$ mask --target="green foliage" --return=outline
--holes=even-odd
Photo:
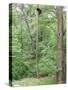
[[[27,76],[28,73],[27,72],[29,68],[28,65],[25,64],[21,61],[23,60],[14,60],[12,63],[12,78],[16,80],[19,79],[20,79]]]

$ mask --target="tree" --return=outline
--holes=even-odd
[[[58,68],[57,77],[58,83],[63,83],[63,79],[64,75],[63,75],[64,61],[64,57],[63,44],[63,7],[57,7],[57,13],[56,11],[57,17],[57,64]]]

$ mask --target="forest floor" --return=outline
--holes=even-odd
[[[13,86],[33,86],[40,85],[44,85],[57,84],[56,80],[55,79],[55,78],[50,77],[47,77],[43,78],[26,78],[18,80],[14,80],[12,83]]]

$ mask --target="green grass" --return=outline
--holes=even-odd
[[[34,78],[26,78],[19,80],[14,81],[12,82],[13,86],[31,86],[40,85],[44,85],[57,84],[56,80],[55,79],[55,78],[50,77],[46,77],[44,78],[38,78],[40,79]]]

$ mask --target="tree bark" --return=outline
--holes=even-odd
[[[64,64],[63,60],[64,62],[63,51],[63,7],[57,7],[57,14],[56,12],[57,16],[57,63],[58,69],[59,69],[57,73],[57,77],[58,83],[63,83],[63,78],[62,80],[63,76],[63,68]]]

